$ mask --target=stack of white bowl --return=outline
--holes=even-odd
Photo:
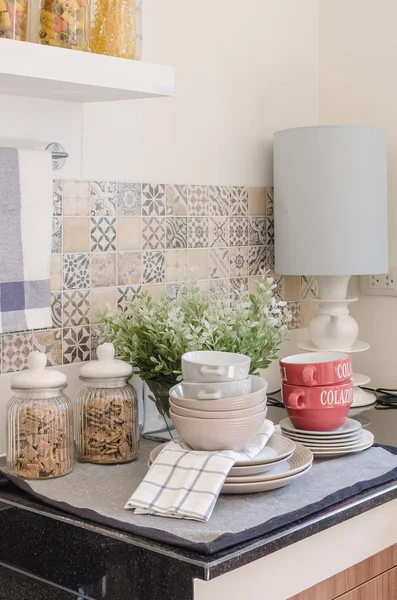
[[[182,367],[183,381],[170,389],[170,416],[181,438],[193,449],[206,451],[221,450],[241,451],[255,437],[265,421],[267,412],[266,381],[259,377],[249,375],[250,365],[250,358],[244,355],[224,352],[197,351],[187,353],[182,356]]]

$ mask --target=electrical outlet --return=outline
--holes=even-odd
[[[360,283],[361,293],[365,295],[370,295],[397,296],[397,267],[389,267],[389,273],[385,274],[362,276],[360,278]]]

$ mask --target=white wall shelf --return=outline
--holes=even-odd
[[[35,44],[4,39],[0,39],[0,93],[14,95],[82,103],[112,101],[143,98],[172,96],[174,94],[175,72],[174,67],[129,60]]]

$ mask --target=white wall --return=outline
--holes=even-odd
[[[384,127],[387,131],[388,143],[389,249],[389,265],[397,265],[397,238],[394,233],[397,226],[397,78],[396,74],[397,40],[395,29],[397,21],[397,3],[393,0],[347,0],[319,0],[319,48],[320,59],[319,112],[321,124],[354,124]],[[352,313],[359,322],[360,338],[371,344],[371,349],[367,352],[354,356],[355,369],[373,376],[373,385],[397,386],[396,354],[397,350],[397,298],[362,296],[352,308]],[[350,294],[359,295],[358,277],[353,279]],[[378,240],[372,239],[367,243],[375,245]],[[374,210],[376,210],[376,198],[374,198]]]
[[[144,0],[144,60],[176,65],[177,92],[175,98],[118,102],[83,106],[35,99],[0,96],[0,138],[22,138],[40,141],[43,147],[53,140],[62,143],[71,156],[57,177],[72,179],[127,180],[215,184],[268,185],[272,183],[272,135],[275,130],[292,126],[316,124],[318,116],[317,0],[200,0]],[[4,453],[5,405],[10,395],[10,375],[0,375],[0,454]],[[71,365],[64,369],[74,382],[79,365]],[[278,369],[274,367],[268,387],[277,385]]]
[[[271,148],[273,131],[290,126],[315,124],[317,120],[318,96],[317,0],[215,0],[144,0],[144,60],[176,65],[176,95],[173,99],[136,101],[90,105],[84,106],[83,153],[83,173],[85,178],[170,182],[266,185],[272,182]]]

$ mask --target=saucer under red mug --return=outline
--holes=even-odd
[[[350,355],[340,352],[315,352],[313,353],[305,353],[289,356],[280,360],[281,376],[283,383],[291,385],[308,386],[308,387],[339,384],[348,381],[352,376],[352,365]]]

